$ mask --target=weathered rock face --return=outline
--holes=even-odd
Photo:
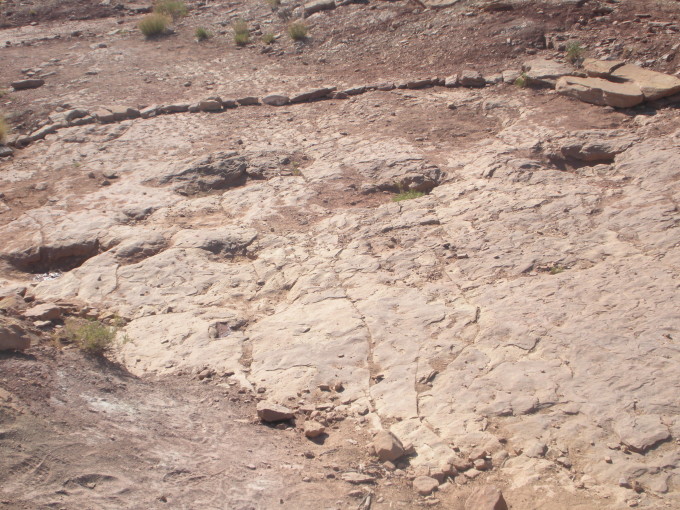
[[[626,64],[615,69],[611,72],[611,76],[615,79],[625,80],[638,86],[647,101],[658,99],[675,94],[680,92],[680,78],[673,76],[646,69],[630,64]]]
[[[659,481],[677,477],[677,354],[674,346],[679,258],[677,208],[679,127],[673,110],[621,124],[623,132],[598,129],[574,130],[532,107],[530,94],[509,94],[498,101],[492,86],[476,90],[451,88],[393,91],[390,109],[397,118],[415,106],[429,112],[456,100],[460,110],[482,111],[470,123],[498,115],[497,128],[470,141],[456,135],[416,142],[382,122],[387,115],[375,112],[377,92],[355,96],[336,110],[321,102],[294,106],[305,113],[293,124],[270,108],[244,108],[220,115],[162,115],[115,125],[69,126],[28,149],[37,167],[53,173],[82,153],[104,171],[118,171],[119,178],[89,194],[66,193],[1,227],[3,256],[29,263],[83,250],[79,266],[57,278],[36,282],[30,291],[42,302],[76,298],[124,316],[130,341],[119,347],[120,360],[135,374],[209,368],[249,387],[266,388],[267,399],[287,404],[318,397],[319,386],[340,380],[348,417],[364,428],[388,428],[417,453],[408,459],[413,467],[426,466],[435,482],[446,472],[466,480],[483,477],[489,468],[520,486],[537,475],[549,486],[573,485],[576,465],[590,485],[616,497],[626,490],[618,480],[638,480],[656,494]],[[397,190],[428,184],[430,194],[399,202],[389,200]],[[547,150],[580,163],[575,170],[561,171],[543,156]],[[223,150],[224,117],[229,115],[229,133],[238,133],[238,152]],[[585,119],[594,108],[553,96],[563,113],[573,107]],[[202,178],[224,180],[221,189],[200,188]],[[174,189],[189,184],[206,192],[181,195]],[[290,419],[293,410],[273,408],[275,419]],[[116,137],[106,152],[98,150],[105,137]],[[348,119],[358,121],[342,134],[337,127]],[[376,478],[354,472],[355,484]],[[80,137],[79,144],[63,143],[67,137]],[[192,151],[201,157],[177,161]],[[254,168],[267,178],[249,178]],[[159,148],[149,155],[149,139]]]
[[[13,350],[24,350],[29,348],[31,344],[31,337],[20,325],[9,322],[0,323],[0,351]]]
[[[326,10],[331,10],[336,8],[335,0],[315,0],[304,4],[304,17],[307,17],[318,12]]]

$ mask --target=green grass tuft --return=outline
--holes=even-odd
[[[274,43],[276,39],[275,35],[270,33],[267,33],[262,35],[262,40],[264,43],[269,45]]]
[[[67,319],[65,325],[64,332],[66,340],[71,341],[82,350],[88,353],[99,356],[103,355],[106,351],[110,349],[115,339],[118,329],[116,326],[107,326],[98,321],[77,319]]]
[[[288,27],[288,33],[291,38],[295,41],[299,41],[307,39],[308,30],[307,26],[303,22],[297,21],[292,23]]]
[[[392,200],[396,202],[407,200],[414,199],[424,196],[425,194],[424,192],[413,190],[409,190],[407,191],[403,191],[394,196]]]
[[[566,47],[566,58],[570,63],[575,64],[581,60],[582,60],[584,53],[584,49],[579,42],[569,42]]]
[[[242,19],[238,19],[232,24],[232,28],[234,32],[234,39],[235,43],[239,46],[244,46],[250,42],[250,34],[248,26],[246,21]]]
[[[202,27],[198,27],[195,31],[195,36],[199,42],[202,41],[206,40],[212,37],[212,33],[207,30],[206,28]]]
[[[138,27],[143,34],[148,38],[155,37],[162,35],[165,33],[172,19],[166,15],[158,13],[153,13],[146,16],[139,22]]]
[[[180,0],[161,0],[154,5],[154,12],[168,16],[174,20],[179,19],[187,15],[188,11],[186,4]]]
[[[527,87],[528,83],[528,79],[527,74],[523,73],[514,81],[514,85],[519,86],[517,87],[523,88]]]

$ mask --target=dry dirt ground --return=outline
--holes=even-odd
[[[23,320],[37,340],[27,352],[0,354],[0,508],[254,508],[462,508],[473,489],[490,483],[502,489],[510,509],[677,508],[680,503],[680,407],[678,403],[678,226],[680,126],[677,103],[618,110],[579,103],[548,90],[499,85],[482,89],[375,90],[349,99],[280,107],[251,106],[220,113],[179,114],[62,129],[0,161],[0,209],[2,314],[16,318],[36,300],[113,312],[127,323],[108,359],[92,357],[52,340],[60,320],[43,330]],[[310,39],[300,44],[288,39],[283,12],[300,4],[284,2],[275,12],[265,1],[189,2],[189,15],[173,24],[173,35],[146,41],[137,29],[140,2],[6,1],[0,3],[0,105],[15,134],[27,134],[47,123],[48,116],[67,109],[181,103],[216,95],[231,98],[447,76],[468,67],[492,76],[536,56],[563,58],[564,51],[544,44],[578,40],[590,56],[623,58],[672,75],[680,68],[679,33],[666,25],[680,24],[679,1],[589,1],[511,2],[512,10],[484,12],[479,3],[463,1],[444,9],[425,9],[410,1],[353,3],[309,17]],[[223,151],[242,157],[257,171],[238,187],[180,194],[168,185],[192,160]],[[464,455],[480,447],[487,449],[494,469],[454,477],[427,498],[414,493],[411,479],[438,464],[447,452]],[[255,404],[264,397],[298,408],[315,405],[328,422],[327,435],[313,442],[302,435],[303,410],[294,422],[271,428],[256,420]],[[585,132],[626,144],[612,160],[594,163],[553,157],[570,140]],[[393,472],[369,453],[372,434],[380,428],[391,429],[417,450]],[[414,173],[430,174],[442,170],[425,197],[394,204],[395,182]],[[669,433],[644,451],[629,451],[618,442],[629,430],[653,436],[661,429]],[[240,49],[231,40],[231,23],[241,16],[255,29],[252,43]],[[9,82],[29,76],[44,77],[44,87],[10,92]],[[352,485],[341,478],[350,471],[376,478],[371,484]],[[215,37],[200,44],[192,36],[196,26],[207,27]],[[257,33],[281,34],[270,52]],[[40,255],[86,247],[63,260]],[[208,330],[229,323],[228,331],[209,338]],[[344,391],[319,390],[340,380]]]

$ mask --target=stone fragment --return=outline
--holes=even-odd
[[[606,61],[588,58],[583,61],[583,69],[589,77],[608,78],[611,74],[614,71],[625,64],[625,62],[617,60]]]
[[[215,98],[203,100],[198,103],[198,107],[200,111],[205,112],[214,112],[222,110],[222,101]]]
[[[7,157],[13,155],[14,151],[11,147],[4,145],[0,145],[0,157]]]
[[[304,422],[304,433],[306,437],[311,438],[315,438],[321,435],[325,432],[325,427],[321,424],[316,421],[313,420]]]
[[[93,117],[99,121],[99,122],[104,123],[114,122],[116,119],[115,115],[108,109],[101,108],[92,112]]]
[[[366,87],[364,86],[358,86],[356,87],[352,87],[345,90],[343,92],[349,96],[358,95],[362,94],[366,92]]]
[[[429,476],[417,476],[413,481],[413,488],[419,495],[426,496],[430,494],[438,488],[439,483],[436,479]]]
[[[404,455],[405,451],[401,441],[391,433],[387,431],[381,431],[376,434],[373,441],[373,445],[376,454],[381,461],[395,461]]]
[[[460,85],[464,87],[481,88],[485,86],[486,82],[482,75],[478,71],[470,70],[463,70],[460,74],[458,80]]]
[[[16,91],[21,90],[25,90],[39,88],[46,82],[42,79],[38,79],[32,78],[33,79],[28,79],[15,81],[10,84]]]
[[[334,87],[325,87],[309,91],[293,96],[290,100],[291,103],[299,103],[317,100],[326,97],[337,89]]]
[[[522,72],[519,70],[504,70],[502,73],[503,82],[506,83],[514,84],[517,79],[521,76]]]
[[[447,87],[451,88],[456,87],[459,85],[459,78],[457,74],[455,74],[445,78],[444,82],[444,86]]]
[[[358,484],[371,483],[375,482],[375,477],[366,474],[355,472],[346,472],[341,475],[340,478],[345,481],[354,484]]]
[[[327,10],[331,10],[336,8],[335,0],[315,0],[305,4],[303,13],[305,18],[310,16],[315,13]]]
[[[560,149],[563,156],[587,162],[609,162],[613,161],[617,154],[622,153],[630,147],[637,141],[636,137],[629,135],[623,135],[613,131],[584,131],[564,143]]]
[[[680,78],[666,74],[642,68],[632,64],[626,64],[614,70],[611,74],[612,77],[625,80],[638,86],[647,101],[659,99],[680,92]]]
[[[18,324],[0,324],[0,351],[11,350],[24,350],[30,347],[31,341],[30,335]]]
[[[274,422],[290,420],[294,417],[294,412],[290,409],[277,403],[262,401],[257,404],[257,412],[258,416],[262,421],[269,422]]]
[[[178,104],[173,104],[162,106],[160,109],[161,112],[166,114],[173,113],[177,113],[188,112],[190,104],[186,103],[176,103]]]
[[[30,320],[55,320],[61,318],[62,313],[61,308],[51,303],[43,303],[45,304],[40,304],[28,309],[23,313],[24,317]]]
[[[429,87],[433,85],[433,80],[431,79],[423,79],[421,80],[416,80],[408,81],[406,84],[406,88],[409,89],[419,89]]]
[[[525,62],[523,66],[523,70],[527,78],[527,84],[531,86],[546,87],[554,88],[558,79],[563,76],[571,74],[573,68],[569,65],[554,61],[540,58],[536,58]]]
[[[65,127],[61,124],[50,124],[43,127],[31,133],[30,137],[32,141],[40,140],[45,138],[49,134],[55,133],[59,128]]]
[[[539,458],[544,456],[547,449],[547,446],[543,443],[537,442],[532,444],[522,452],[528,457],[533,458]]]
[[[621,420],[614,425],[615,432],[619,435],[621,442],[635,452],[642,453],[662,442],[670,439],[671,435],[667,426],[663,424],[659,415],[651,415],[630,416]]]
[[[145,119],[148,118],[154,117],[160,113],[161,108],[157,105],[153,105],[149,106],[140,110],[140,116]]]
[[[252,96],[248,96],[236,100],[236,103],[241,106],[245,106],[258,105],[260,104],[259,99],[258,97]]]
[[[288,96],[276,94],[272,94],[262,98],[262,102],[268,105],[273,106],[283,106],[289,104],[290,100]]]
[[[584,78],[569,76],[565,76],[558,79],[555,89],[560,94],[570,96],[585,102],[602,106],[609,106],[621,108],[627,108],[635,106],[644,101],[644,96],[639,87],[631,83],[618,83],[612,82],[599,78]]]
[[[476,489],[468,498],[465,503],[465,510],[508,510],[508,506],[501,492],[497,487],[491,486],[483,486],[483,487]]]

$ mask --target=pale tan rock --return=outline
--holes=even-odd
[[[646,69],[631,64],[627,64],[614,70],[610,75],[615,78],[625,80],[636,85],[641,90],[645,100],[650,101],[673,95],[680,92],[680,78],[666,74]]]
[[[417,476],[413,481],[413,487],[416,492],[420,495],[425,496],[430,494],[438,488],[439,482],[434,478],[427,476]]]
[[[262,401],[257,404],[257,412],[258,416],[262,421],[271,422],[285,421],[294,417],[294,412],[290,409],[277,403]]]
[[[621,108],[627,108],[635,106],[642,103],[645,98],[640,89],[637,85],[629,83],[617,83],[598,78],[584,78],[569,76],[565,76],[558,79],[556,83],[555,89],[559,94],[570,96],[585,102],[603,106],[611,106]]]
[[[62,312],[60,307],[51,303],[44,303],[32,307],[28,309],[23,313],[24,317],[30,320],[55,320],[61,318]]]
[[[557,81],[560,77],[571,74],[574,71],[572,66],[555,61],[541,58],[535,58],[524,63],[522,68],[527,80],[527,84],[535,86],[555,87]]]
[[[325,433],[325,427],[321,424],[316,421],[311,420],[304,422],[304,435],[309,438],[315,438]]]
[[[404,455],[405,451],[401,442],[398,438],[388,431],[380,431],[375,436],[373,440],[373,446],[376,454],[381,461],[395,461]]]
[[[590,58],[586,58],[582,65],[583,69],[589,77],[607,78],[617,69],[625,65],[625,61],[613,60],[606,60],[608,61],[594,59]]]
[[[272,94],[262,98],[262,103],[272,106],[282,106],[286,105],[290,103],[290,98],[287,96],[279,94]]]
[[[500,490],[493,486],[483,486],[472,493],[465,502],[465,510],[508,510],[508,506]]]
[[[632,450],[638,452],[643,452],[656,445],[669,439],[671,436],[667,426],[663,424],[659,416],[650,414],[634,417],[622,417],[614,426],[615,430],[619,436],[622,443],[626,445]]]

